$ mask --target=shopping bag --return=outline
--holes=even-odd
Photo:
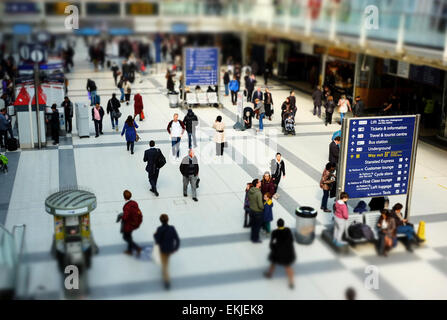
[[[158,265],[162,264],[161,263],[160,256],[160,249],[158,244],[154,244],[152,251],[152,260]]]
[[[140,116],[141,120],[144,120],[145,118],[144,113],[145,112],[141,111]]]

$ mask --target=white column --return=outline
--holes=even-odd
[[[399,53],[403,53],[404,50],[403,49],[405,34],[405,14],[401,14],[400,18],[400,22],[397,39],[396,48],[396,52]]]

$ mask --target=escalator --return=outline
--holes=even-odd
[[[25,256],[25,233],[26,229],[25,225],[18,225],[14,226],[12,232],[8,231],[4,226],[0,225],[0,300],[23,299],[28,299],[29,267],[24,258]]]

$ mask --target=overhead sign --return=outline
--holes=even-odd
[[[411,170],[412,157],[416,120],[416,116],[402,116],[397,117],[357,118],[348,119],[348,130],[347,141],[345,145],[347,149],[345,167],[344,191],[348,193],[350,198],[376,197],[407,194]]]
[[[219,67],[219,49],[215,47],[209,47],[205,48],[185,48],[184,54],[185,64],[185,86],[198,86],[218,85],[219,75],[218,69]]]

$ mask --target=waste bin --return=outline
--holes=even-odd
[[[174,108],[178,107],[179,100],[178,93],[176,92],[169,92],[168,95],[169,102],[169,106],[172,108]]]
[[[315,231],[317,211],[313,208],[304,206],[296,209],[296,241],[301,244],[311,244],[315,237]]]

